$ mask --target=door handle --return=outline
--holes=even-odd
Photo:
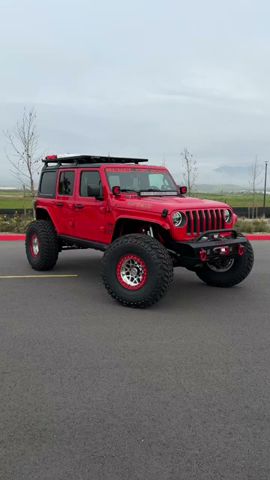
[[[82,204],[76,204],[75,203],[74,208],[79,209],[85,208],[84,207],[84,205]]]
[[[56,202],[56,206],[61,207],[64,205],[63,202]]]

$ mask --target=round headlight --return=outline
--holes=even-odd
[[[184,226],[186,222],[186,218],[184,214],[180,212],[175,212],[172,216],[172,218],[174,226],[178,227],[182,227]]]
[[[232,219],[232,212],[230,210],[226,209],[224,211],[224,217],[225,223],[231,223]]]

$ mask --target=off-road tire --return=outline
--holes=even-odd
[[[57,261],[59,248],[57,236],[55,229],[53,225],[50,221],[44,220],[38,220],[31,223],[28,227],[26,233],[26,238],[25,245],[27,258],[31,266],[35,270],[42,271],[51,270],[55,265]],[[33,251],[33,238],[37,239],[39,251],[39,253],[35,255]]]
[[[201,268],[196,270],[196,273],[199,278],[207,284],[211,286],[227,288],[232,287],[238,284],[244,280],[248,276],[252,269],[254,261],[254,256],[253,249],[249,241],[244,245],[246,250],[244,256],[235,256],[234,262],[232,266],[228,271],[224,272],[217,272],[213,271],[206,265]]]
[[[119,302],[126,306],[138,308],[143,308],[148,307],[159,301],[166,293],[173,278],[173,266],[171,258],[165,247],[154,238],[143,234],[129,234],[115,240],[105,252],[103,259],[103,271],[102,276],[105,287],[110,295]],[[142,281],[143,286],[134,291],[124,287],[119,280],[118,268],[119,264],[123,258],[127,258],[129,256],[134,256],[134,258],[139,258],[146,268],[147,273],[147,277],[144,284]]]

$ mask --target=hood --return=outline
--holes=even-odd
[[[135,195],[121,195],[121,197],[115,200],[116,206],[122,209],[132,209],[156,212],[157,213],[161,213],[165,208],[170,213],[176,210],[205,209],[226,208],[230,208],[228,205],[222,202],[207,200],[191,197],[169,197],[165,196],[157,197],[142,197]]]

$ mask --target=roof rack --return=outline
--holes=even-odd
[[[46,168],[49,164],[53,163],[59,166],[66,164],[71,164],[76,165],[88,163],[89,164],[102,163],[100,164],[106,163],[110,164],[111,163],[132,163],[137,164],[143,162],[148,162],[148,159],[137,158],[115,157],[105,156],[83,155],[79,155],[65,156],[59,157],[56,155],[50,155],[41,160],[45,163],[44,167]]]

